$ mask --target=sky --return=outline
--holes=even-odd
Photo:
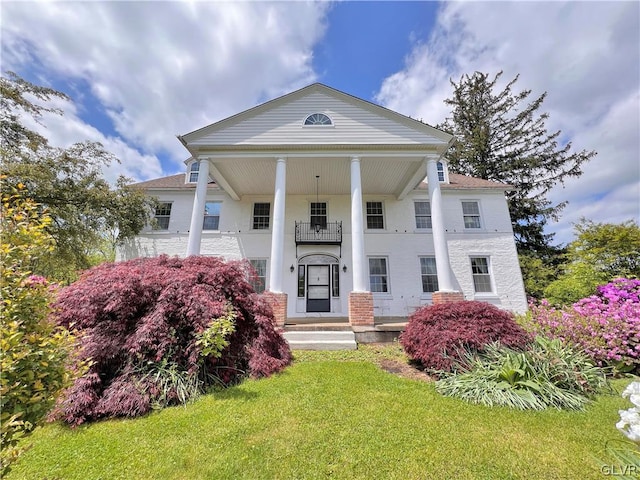
[[[640,3],[636,1],[538,2],[529,1],[401,2],[282,2],[126,1],[38,2],[3,0],[0,4],[0,67],[4,75],[9,70],[36,84],[49,86],[67,94],[73,101],[55,101],[65,116],[45,115],[41,125],[33,124],[57,147],[84,140],[99,141],[122,162],[109,167],[104,174],[113,181],[120,173],[139,181],[181,172],[188,154],[176,137],[310,84],[317,82],[437,126],[451,113],[444,100],[452,95],[451,82],[476,71],[494,75],[503,70],[500,86],[519,75],[515,90],[531,90],[530,100],[548,92],[540,111],[550,114],[546,125],[550,132],[561,131],[561,142],[571,142],[572,151],[594,150],[598,153],[583,169],[583,175],[551,190],[548,198],[554,203],[569,201],[558,222],[550,222],[547,231],[555,234],[555,244],[566,244],[573,239],[573,225],[583,217],[598,222],[640,221]]]

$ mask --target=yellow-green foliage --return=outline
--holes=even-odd
[[[51,220],[35,203],[25,197],[23,185],[20,184],[2,197],[0,260],[2,307],[0,311],[0,345],[1,349],[0,366],[0,476],[7,472],[11,465],[25,449],[24,444],[18,445],[20,439],[29,434],[44,418],[52,406],[59,391],[69,383],[71,376],[67,366],[72,354],[73,338],[69,332],[50,323],[47,317],[49,313],[50,287],[45,278],[31,275],[29,267],[38,257],[50,251],[54,245],[47,228]]]
[[[202,357],[211,356],[217,358],[221,358],[222,352],[229,344],[228,336],[232,334],[235,330],[235,322],[236,314],[232,308],[228,306],[226,315],[222,317],[212,320],[208,328],[199,334],[196,343],[202,348]]]

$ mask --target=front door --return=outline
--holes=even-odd
[[[330,265],[307,265],[307,312],[330,312]]]

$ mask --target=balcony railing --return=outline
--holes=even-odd
[[[307,222],[295,222],[295,237],[296,245],[303,244],[324,244],[341,245],[342,241],[342,221],[337,221],[335,222],[327,222],[326,224],[322,224]]]

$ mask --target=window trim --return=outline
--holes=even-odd
[[[494,277],[492,270],[492,259],[490,255],[482,254],[470,254],[469,257],[469,263],[471,272],[474,295],[485,296],[496,296],[496,291]],[[476,275],[488,276],[490,291],[477,291],[476,282]],[[486,260],[487,273],[474,273],[473,270],[474,268],[473,263],[474,259],[482,259]]]
[[[437,274],[437,264],[436,260],[435,255],[419,255],[420,278],[421,282],[422,294],[425,295],[431,295],[439,290],[439,286]],[[422,264],[422,259],[432,259],[435,269],[435,273],[431,274],[427,274],[423,273]],[[424,287],[425,287],[424,279],[425,275],[431,276],[431,277],[435,276],[435,290],[431,291],[425,291]]]
[[[389,259],[387,256],[379,255],[372,255],[367,257],[368,279],[369,287],[369,291],[373,294],[377,296],[382,295],[390,295],[391,293],[390,276]],[[379,277],[385,276],[386,280],[386,291],[374,291],[372,288],[372,284],[371,279],[372,275]],[[371,260],[375,260],[377,259],[384,260],[385,270],[385,274],[371,274]]]
[[[463,226],[465,231],[480,231],[484,229],[484,225],[482,212],[480,200],[474,199],[460,199],[462,212]],[[464,203],[476,203],[478,212],[476,216],[476,214],[465,214],[464,209]],[[477,217],[478,221],[478,227],[468,227],[465,221],[465,217]]]
[[[220,231],[220,222],[222,206],[223,202],[218,200],[209,200],[205,202],[205,208],[203,216],[203,231],[212,232]],[[211,203],[220,204],[220,212],[216,215],[206,215],[206,205]],[[217,228],[214,229],[210,228],[206,228],[206,219],[215,217],[217,216],[218,218]]]
[[[386,230],[385,202],[380,200],[369,200],[364,202],[365,214],[365,227],[367,231],[382,231]],[[371,203],[379,203],[381,206],[381,214],[371,214],[373,216],[382,218],[382,228],[369,228],[369,218],[370,214],[368,213],[368,205]]]
[[[431,205],[429,200],[421,199],[417,199],[413,201],[414,207],[414,215],[415,229],[419,231],[427,231],[432,230],[433,226],[432,225],[432,217]],[[429,207],[429,215],[423,214],[419,214],[416,210],[418,203],[426,203]],[[418,218],[428,218],[430,222],[427,222],[432,226],[427,227],[422,227],[418,226]]]
[[[328,114],[321,112],[313,112],[305,117],[301,125],[306,128],[310,127],[313,128],[327,128],[334,127],[334,123],[332,118]],[[325,117],[330,123],[306,123],[313,117],[320,118]]]
[[[270,219],[271,217],[271,202],[253,202],[252,207],[251,226],[251,230],[264,231],[264,230],[269,231],[271,228],[271,223]],[[256,215],[256,205],[268,205],[268,215]],[[266,228],[262,227],[256,227],[256,219],[266,219],[267,223]]]
[[[162,201],[158,202],[154,212],[154,216],[155,224],[152,228],[153,231],[161,232],[165,232],[169,230],[172,207],[173,201]],[[158,220],[160,218],[167,218],[167,223],[166,228],[160,228]],[[158,210],[160,209],[162,205],[168,205],[168,214],[158,214]]]

